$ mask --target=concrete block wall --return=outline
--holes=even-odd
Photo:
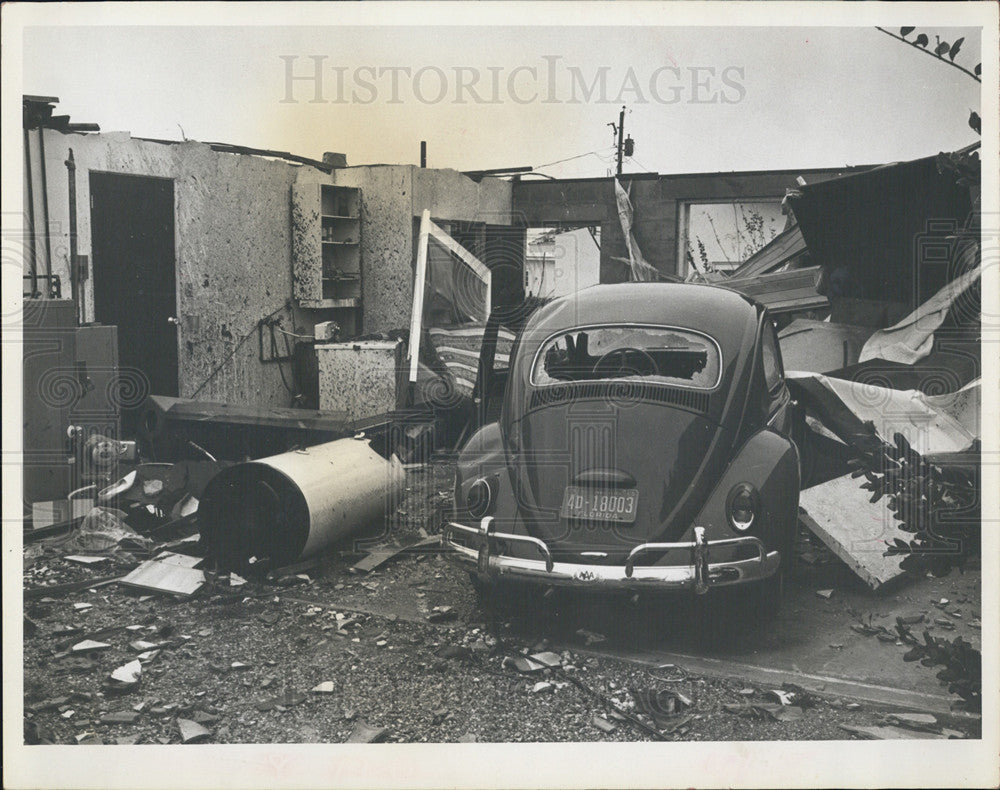
[[[672,175],[666,174],[622,175],[621,181],[633,204],[633,232],[644,257],[661,272],[678,274],[678,236],[683,205],[689,203],[769,198],[780,199],[787,189],[796,187],[796,177],[803,176],[810,184],[869,168],[843,168]],[[619,282],[628,279],[628,268],[614,258],[628,258],[628,253],[617,212],[613,178],[595,178],[554,181],[521,180],[512,183],[512,206],[515,218],[533,227],[554,223],[582,225],[598,223],[601,227],[601,282]]]
[[[61,276],[68,296],[69,264],[68,176],[65,162],[72,147],[76,164],[78,254],[88,256],[92,268],[89,170],[167,178],[174,180],[175,220],[175,249],[179,386],[181,397],[191,396],[230,353],[234,355],[197,395],[201,400],[287,406],[290,400],[276,364],[260,364],[255,337],[237,347],[244,336],[254,332],[257,321],[283,305],[291,295],[291,255],[289,205],[290,186],[295,180],[310,179],[329,182],[329,176],[318,169],[257,157],[218,152],[199,142],[164,144],[132,138],[128,133],[68,134],[44,129],[53,272]],[[92,275],[82,285],[83,320],[94,320]],[[296,311],[292,322],[286,319],[284,327],[305,334],[312,333],[312,316]],[[36,170],[35,193],[36,218],[41,218],[40,182]],[[37,132],[33,133],[32,160],[38,162]]]

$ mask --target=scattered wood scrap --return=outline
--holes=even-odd
[[[373,551],[352,566],[353,570],[366,573],[375,569],[398,555],[405,553],[414,553],[432,546],[440,545],[440,536],[435,535],[424,539],[408,546],[398,547],[386,547]]]
[[[141,564],[129,574],[119,580],[122,585],[137,589],[183,596],[190,596],[197,592],[205,583],[205,576],[202,571],[162,561],[150,560]]]

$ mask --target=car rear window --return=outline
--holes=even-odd
[[[721,363],[718,345],[708,336],[689,330],[675,328],[640,326],[604,326],[573,329],[550,338],[543,344],[536,356],[531,378],[532,384],[541,385],[568,382],[640,378],[646,381],[706,389],[714,388],[719,383]]]

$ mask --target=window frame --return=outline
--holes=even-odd
[[[535,374],[542,353],[553,339],[571,333],[599,329],[642,329],[669,330],[696,335],[708,341],[715,349],[718,360],[718,369],[716,381],[709,387],[697,386],[676,382],[659,381],[650,377],[642,377],[643,384],[686,389],[701,392],[711,392],[716,390],[721,384],[725,362],[721,347],[717,340],[703,331],[681,326],[646,323],[624,322],[612,322],[574,326],[561,329],[548,335],[539,345],[532,357],[528,378],[529,385],[538,388],[561,386],[571,386],[579,384],[592,384],[596,382],[610,382],[635,380],[630,377],[588,379],[581,381],[555,381],[540,383],[536,381]]]

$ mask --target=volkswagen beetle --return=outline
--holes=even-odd
[[[741,584],[767,607],[776,606],[796,530],[799,488],[799,453],[791,439],[792,403],[785,383],[775,330],[763,306],[722,286],[645,283],[595,286],[537,307],[519,328],[510,320],[516,336],[506,355],[497,340],[505,335],[502,320],[492,316],[484,337],[475,392],[482,423],[461,449],[457,464],[454,517],[445,527],[445,539],[478,586],[504,580],[592,589],[704,591]]]

